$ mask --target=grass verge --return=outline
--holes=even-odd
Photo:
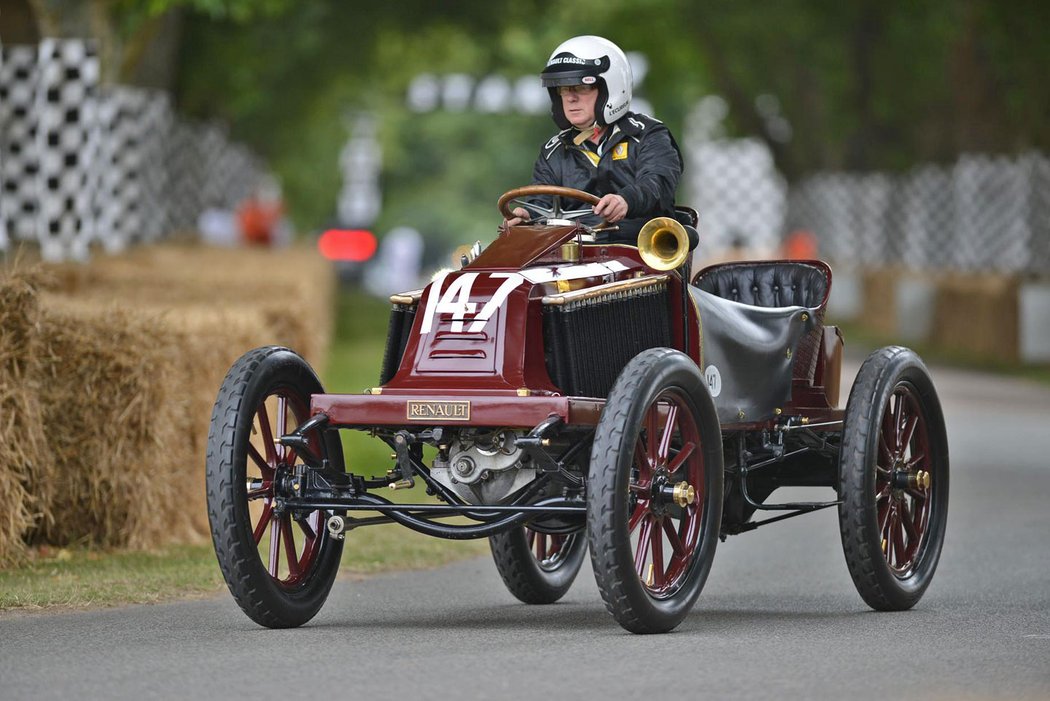
[[[152,603],[214,594],[225,589],[211,544],[178,546],[143,552],[118,552],[78,549],[37,549],[22,567],[0,571],[0,610],[34,611],[78,609],[136,603]],[[389,304],[358,293],[344,290],[339,291],[336,329],[325,379],[325,390],[333,392],[358,392],[377,383],[385,340]],[[350,577],[392,570],[428,568],[489,552],[486,540],[450,541],[423,536],[395,524],[364,527],[348,533],[340,575]],[[360,432],[341,432],[349,470],[370,475],[383,474],[391,465],[388,447]],[[397,493],[399,499],[416,502],[426,498],[420,488]]]

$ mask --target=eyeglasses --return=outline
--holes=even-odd
[[[598,89],[596,85],[578,84],[580,85],[559,86],[557,89],[559,95],[576,94],[588,94]]]

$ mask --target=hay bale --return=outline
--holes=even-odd
[[[0,565],[4,553],[21,550],[21,540],[59,545],[78,543],[112,547],[152,547],[171,542],[200,541],[208,536],[204,496],[204,459],[211,407],[222,378],[235,359],[251,348],[276,342],[293,347],[317,365],[323,364],[332,325],[333,270],[316,253],[296,249],[272,252],[165,246],[137,250],[126,256],[100,259],[87,266],[52,266],[42,284],[45,292],[8,285],[0,293],[33,302],[3,303],[3,314],[21,313],[20,323],[4,323],[0,357],[18,358],[13,364],[0,362],[0,386],[4,400],[0,436]],[[15,400],[7,400],[8,388],[22,388]],[[37,430],[35,442],[24,438],[28,426]],[[8,401],[16,401],[19,411],[7,411]]]
[[[0,568],[17,562],[24,552],[23,535],[33,528],[41,511],[41,502],[47,497],[48,483],[42,479],[43,465],[47,458],[37,385],[39,374],[38,332],[39,308],[36,283],[40,273],[35,270],[23,271],[0,271]]]
[[[175,421],[182,406],[170,390],[176,350],[167,341],[163,324],[156,318],[117,309],[96,310],[82,304],[68,304],[51,299],[43,307],[41,317],[42,379],[40,395],[46,432],[53,459],[47,479],[55,487],[44,507],[46,519],[34,539],[57,545],[80,543],[103,546],[149,546],[189,536],[189,516],[176,506],[183,499],[170,480],[174,457],[166,450],[177,442]]]
[[[897,336],[896,293],[900,271],[895,269],[869,269],[862,272],[862,285],[861,321],[867,329],[881,336],[891,338]]]
[[[1009,363],[1017,362],[1019,355],[1019,280],[1016,276],[991,273],[953,273],[942,276],[938,281],[935,297],[932,339],[939,346],[970,357]]]

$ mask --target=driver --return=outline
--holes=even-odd
[[[638,231],[645,222],[656,216],[674,217],[674,196],[682,170],[682,160],[678,146],[666,126],[651,117],[629,111],[632,94],[632,70],[622,50],[609,40],[595,36],[579,36],[565,41],[554,50],[540,78],[550,94],[553,120],[562,129],[543,145],[534,166],[532,183],[575,188],[601,197],[593,207],[595,224],[600,217],[620,226],[607,240],[635,242]],[[531,220],[527,208],[519,207],[513,210],[515,217],[504,221],[504,228]],[[537,204],[549,205],[547,199],[535,198]]]

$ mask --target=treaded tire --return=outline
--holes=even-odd
[[[718,539],[723,498],[723,460],[720,428],[713,402],[696,364],[684,353],[664,348],[644,350],[627,364],[612,388],[596,429],[588,478],[587,522],[591,559],[597,584],[607,608],[624,629],[636,633],[662,633],[675,628],[687,615],[698,598],[709,573]],[[686,480],[696,491],[696,500],[687,507],[675,507],[652,495],[652,489],[661,481],[679,483]],[[665,561],[663,553],[668,524],[677,534],[679,548],[672,547]],[[658,466],[680,460],[679,467],[667,475]],[[675,407],[674,431],[659,427],[671,424],[669,407]],[[638,544],[632,545],[632,532],[638,530]],[[657,405],[664,407],[665,415],[661,418]],[[654,553],[660,548],[659,564]]]
[[[587,539],[582,531],[562,536],[545,535],[523,526],[489,537],[490,546],[495,564],[508,590],[523,603],[540,605],[555,603],[567,593],[579,571],[586,553]],[[542,564],[536,552],[538,548],[545,555]],[[535,539],[530,548],[530,537]]]
[[[343,542],[330,537],[325,526],[324,512],[313,512],[313,524],[299,525],[300,529],[311,527],[316,537],[302,543],[302,561],[295,555],[295,566],[302,571],[291,573],[287,543],[292,543],[291,552],[296,553],[292,516],[272,518],[271,497],[264,497],[260,522],[270,516],[269,525],[258,525],[259,540],[267,528],[278,533],[271,561],[279,563],[282,552],[289,572],[286,578],[272,575],[263,561],[253,526],[248,494],[249,446],[254,431],[262,432],[259,416],[270,416],[263,405],[268,397],[277,396],[295,424],[285,424],[289,431],[307,418],[310,395],[323,392],[320,381],[305,360],[287,348],[272,346],[251,350],[235,362],[223,381],[212,414],[208,442],[206,477],[208,513],[217,559],[231,594],[247,615],[258,624],[272,628],[298,627],[311,619],[324,604],[338,570]],[[343,456],[337,433],[329,430],[318,443],[332,469],[343,470]],[[254,447],[265,463],[286,460],[276,447],[264,448]],[[251,469],[265,476],[254,458]],[[308,537],[300,530],[300,541]]]
[[[915,353],[903,347],[886,347],[872,353],[863,364],[851,390],[845,413],[840,459],[840,489],[839,524],[846,564],[859,594],[872,609],[888,611],[909,609],[919,601],[932,580],[942,548],[946,530],[949,486],[948,445],[942,409],[927,368]],[[928,473],[933,483],[925,488],[906,481],[921,470]]]

